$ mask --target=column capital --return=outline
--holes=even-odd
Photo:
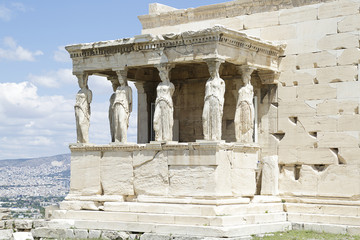
[[[121,86],[121,82],[122,82],[126,83],[124,84],[127,85],[127,77],[128,69],[126,68],[122,69],[116,69],[115,72],[116,72],[119,83]]]
[[[239,65],[241,66],[236,66],[236,68],[241,75],[242,77],[242,82],[243,80],[244,84],[246,84],[250,83],[251,79],[251,75],[256,68],[250,65]]]
[[[120,86],[118,79],[118,77],[114,75],[110,76],[108,76],[107,79],[112,83],[113,91],[115,92],[118,86]]]
[[[159,63],[161,64],[156,64],[155,66],[158,70],[161,81],[170,81],[170,73],[171,69],[175,67],[175,64],[171,63]]]
[[[134,84],[136,88],[138,93],[145,93],[145,81],[135,81]]]
[[[219,74],[221,64],[225,62],[225,60],[221,58],[210,58],[203,60],[207,63],[208,67],[208,68],[211,78],[216,78],[216,77],[220,78],[220,72]]]
[[[207,58],[203,60],[208,64],[215,63],[217,62],[220,63],[220,64],[225,62],[225,59],[216,57],[212,58]]]
[[[260,71],[259,70],[258,75],[260,79],[262,84],[276,84],[278,79],[279,79],[280,73],[281,72],[273,71],[267,71],[263,70],[265,71]]]
[[[74,75],[76,76],[78,80],[78,84],[80,88],[86,87],[88,83],[88,78],[89,74],[83,71],[81,72],[73,72],[73,76]]]
[[[256,67],[249,65],[237,65],[236,68],[240,74],[249,74],[251,75],[253,71],[257,69]]]

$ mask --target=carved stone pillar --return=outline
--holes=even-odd
[[[77,139],[77,143],[89,143],[89,135],[90,119],[91,111],[90,106],[92,99],[92,93],[87,84],[88,82],[88,74],[83,72],[78,73],[74,73],[78,79],[78,83],[80,88],[76,96],[76,102],[74,107],[75,113],[76,123]]]
[[[238,95],[234,120],[236,141],[238,142],[245,143],[253,142],[254,120],[255,113],[254,108],[253,100],[254,94],[253,87],[251,84],[251,75],[255,68],[247,65],[237,66],[238,71],[241,73],[243,85],[238,91]]]
[[[220,141],[222,133],[222,122],[224,102],[225,86],[224,80],[220,78],[219,72],[220,66],[225,60],[219,59],[210,59],[205,62],[209,65],[208,66],[210,77],[207,81],[205,87],[205,92],[203,114],[202,113],[203,130],[204,140],[211,141]]]
[[[110,99],[109,115],[110,127],[112,142],[116,142],[125,143],[127,142],[127,132],[129,125],[129,118],[132,111],[132,89],[128,86],[127,79],[127,69],[122,70],[116,70],[117,76],[117,81],[113,78],[113,87],[117,87],[112,95]]]
[[[145,90],[145,82],[141,81],[136,81],[135,83],[136,89],[137,87],[138,100],[137,131],[137,142],[140,143],[148,143],[149,139],[149,120],[148,109],[147,94]]]
[[[156,90],[157,94],[155,105],[154,119],[153,121],[154,125],[153,125],[155,133],[155,141],[173,141],[173,125],[174,121],[173,116],[174,109],[173,108],[173,103],[172,96],[175,90],[174,85],[170,81],[169,74],[174,65],[168,64],[161,64],[156,66],[159,72],[159,75],[162,82],[158,85]]]

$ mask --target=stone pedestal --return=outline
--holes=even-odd
[[[166,142],[146,144],[114,144],[97,146],[93,145],[71,145],[72,156],[71,171],[71,187],[68,199],[83,201],[86,198],[97,196],[108,199],[115,196],[122,196],[114,201],[117,201],[122,198],[136,199],[140,196],[154,196],[166,198],[193,198],[212,199],[237,197],[253,197],[256,191],[256,184],[255,171],[257,167],[259,146],[252,144],[247,145],[218,142],[201,141],[194,143],[188,143]]]
[[[77,144],[69,146],[72,152],[71,173],[71,189],[69,194],[60,205],[60,209],[50,210],[51,221],[64,220],[69,220],[75,229],[108,230],[160,234],[172,234],[222,238],[245,236],[275,231],[285,231],[292,227],[286,220],[286,214],[283,210],[283,205],[280,198],[262,198],[254,197],[256,190],[256,178],[255,174],[258,164],[259,146],[255,144],[226,143],[222,141],[200,141],[188,143],[168,142],[153,142],[149,144],[139,144],[81,145]]]

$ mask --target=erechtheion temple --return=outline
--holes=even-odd
[[[50,221],[67,221],[76,229],[114,230],[128,232],[145,233],[142,239],[155,239],[172,235],[197,239],[208,237],[237,239],[255,234],[298,229],[356,234],[360,234],[360,132],[359,35],[360,23],[360,0],[341,0],[257,1],[236,0],[229,2],[189,9],[177,9],[159,4],[150,4],[149,15],[138,16],[143,26],[141,34],[131,38],[66,46],[73,62],[73,73],[77,76],[80,89],[76,97],[75,111],[77,128],[77,143],[71,145],[71,191],[59,208],[49,211]],[[112,138],[103,145],[91,144],[91,115],[90,110],[92,93],[87,84],[89,75],[105,76],[112,84],[114,92],[109,98],[109,124]],[[133,96],[137,97],[137,143],[126,142],[129,117],[133,112]],[[137,88],[132,90],[127,84],[132,81]]]

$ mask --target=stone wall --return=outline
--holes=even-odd
[[[178,25],[176,27],[190,23],[200,21],[204,24],[204,20],[213,25],[219,18],[229,18],[228,24],[236,24],[234,17],[245,15],[249,15],[257,13],[266,12],[277,11],[281,9],[286,9],[329,1],[330,0],[299,0],[295,1],[285,0],[236,0],[223,3],[203,6],[195,8],[183,9],[177,9],[167,6],[159,4],[150,4],[149,15],[138,16],[141,22],[144,30],[153,28]]]
[[[258,145],[242,145],[211,143],[178,143],[180,144],[115,145],[93,146],[72,146],[71,179],[70,193],[60,205],[63,209],[79,209],[98,210],[102,208],[99,204],[108,201],[122,201],[139,196],[178,197],[193,197],[204,198],[252,196],[256,193],[256,172],[258,160]],[[80,205],[78,201],[82,201]]]
[[[360,194],[360,139],[360,117],[359,113],[360,85],[358,78],[360,52],[359,45],[360,13],[359,15],[360,0],[324,1],[296,1],[300,7],[296,7],[291,3],[263,1],[244,2],[237,1],[187,10],[183,18],[178,16],[178,11],[140,17],[141,21],[159,21],[155,23],[144,23],[143,33],[151,33],[155,34],[200,29],[219,24],[265,40],[282,41],[287,44],[280,66],[281,73],[277,89],[268,90],[270,94],[261,100],[270,102],[268,110],[263,112],[259,142],[263,149],[263,156],[278,154],[280,167],[280,194],[289,195],[359,198]],[[239,4],[237,8],[249,9],[244,12],[240,11],[225,16],[224,9],[233,4]],[[207,16],[202,11],[210,11],[211,20],[195,18],[197,16]],[[174,25],[173,17],[180,18],[179,22],[184,24]],[[215,6],[219,7],[219,12],[214,11]],[[189,17],[192,11],[195,17]]]
[[[124,239],[135,240],[140,238],[143,234],[129,232],[108,230],[92,229],[77,229],[74,225],[74,221],[68,220],[61,220],[49,222],[49,221],[42,219],[35,220],[27,219],[11,219],[13,220],[0,221],[0,239],[4,240],[21,239],[25,239],[29,240],[36,239],[101,239]]]

